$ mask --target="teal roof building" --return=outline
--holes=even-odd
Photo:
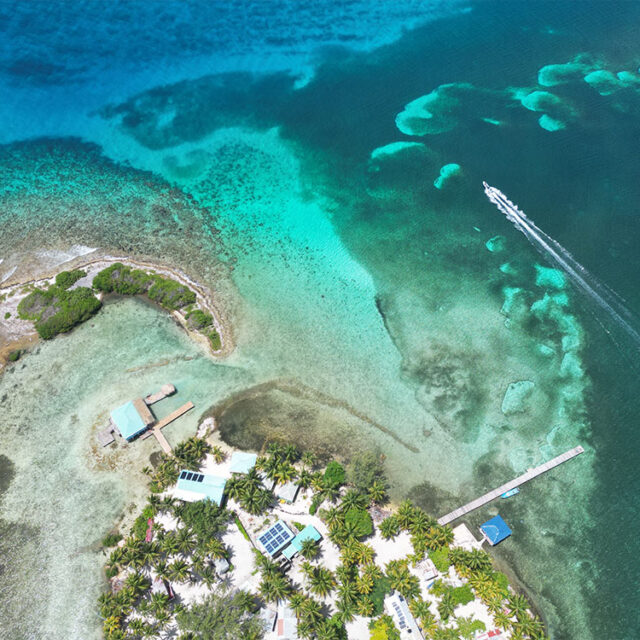
[[[111,419],[124,439],[129,441],[145,431],[154,422],[154,418],[147,407],[141,399],[128,402],[111,412]]]
[[[242,452],[234,452],[231,457],[230,466],[230,473],[248,473],[255,465],[257,458],[257,454]]]
[[[224,491],[226,483],[226,479],[211,475],[204,474],[183,469],[180,473],[176,489],[174,492],[175,497],[187,501],[192,502],[209,499],[221,507],[224,496]]]
[[[302,550],[302,543],[306,540],[310,540],[319,541],[322,536],[313,525],[307,525],[302,531],[295,536],[287,548],[284,549],[283,554],[286,558],[290,560],[298,553]]]

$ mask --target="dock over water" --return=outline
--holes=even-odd
[[[482,506],[493,500],[508,491],[515,488],[571,459],[584,452],[583,446],[578,446],[533,469],[529,469],[526,473],[455,510],[438,519],[438,524],[445,525]]]
[[[171,447],[163,434],[162,434],[161,429],[181,416],[194,407],[193,402],[189,401],[174,411],[154,425],[148,432],[144,434],[143,439],[152,435],[155,437],[165,453],[171,454],[172,450]]]

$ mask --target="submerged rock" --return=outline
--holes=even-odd
[[[560,368],[560,375],[564,378],[569,378],[578,379],[583,377],[584,373],[581,362],[577,355],[571,351],[564,355]]]
[[[434,182],[434,186],[438,189],[443,189],[448,182],[453,178],[462,174],[462,170],[459,164],[454,163],[450,163],[443,166],[440,170],[440,174]]]
[[[509,415],[519,413],[525,413],[528,409],[528,405],[527,401],[535,386],[534,382],[527,380],[512,382],[508,386],[504,396],[501,409],[504,415]]]
[[[564,274],[560,270],[536,264],[535,266],[536,274],[536,285],[541,287],[553,289],[562,289],[566,287],[566,279]]]
[[[411,148],[418,148],[425,149],[425,145],[419,142],[401,141],[396,141],[383,146],[378,147],[371,152],[370,156],[371,160],[377,160],[386,156],[391,156]]]
[[[497,235],[487,241],[485,245],[488,250],[493,253],[498,253],[504,251],[506,246],[506,240],[502,235]]]
[[[616,75],[609,71],[600,69],[600,70],[593,71],[584,77],[584,81],[597,91],[602,96],[607,96],[612,94],[624,87],[624,84]]]

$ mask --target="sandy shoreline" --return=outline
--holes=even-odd
[[[75,286],[89,286],[98,272],[117,262],[133,268],[146,270],[174,279],[195,292],[198,307],[212,316],[213,326],[220,336],[221,348],[213,352],[206,336],[188,328],[184,315],[179,311],[171,312],[172,317],[180,323],[191,339],[203,345],[213,357],[225,357],[233,351],[234,345],[232,334],[221,310],[216,304],[213,292],[207,287],[193,279],[179,269],[149,260],[140,260],[127,256],[120,256],[103,253],[99,250],[92,250],[90,256],[86,254],[75,257],[53,266],[27,269],[28,278],[17,281],[14,276],[15,268],[5,280],[11,283],[0,287],[0,373],[8,362],[8,356],[12,351],[29,348],[40,341],[32,322],[20,319],[17,312],[18,303],[35,287],[47,286],[53,282],[56,275],[62,271],[81,268],[87,272],[86,276],[77,282]]]

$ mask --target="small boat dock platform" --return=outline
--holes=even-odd
[[[174,385],[170,384],[164,384],[158,392],[149,395],[144,398],[144,403],[149,406],[158,402],[165,398],[170,396],[174,394],[176,390]]]
[[[534,478],[585,452],[582,446],[578,446],[533,469],[529,469],[526,473],[470,502],[438,519],[438,524],[445,525],[482,506]]]
[[[193,402],[189,401],[174,411],[154,425],[146,432],[142,436],[143,439],[153,435],[157,440],[164,452],[171,455],[172,449],[168,442],[162,433],[161,429],[177,419],[194,407]]]

